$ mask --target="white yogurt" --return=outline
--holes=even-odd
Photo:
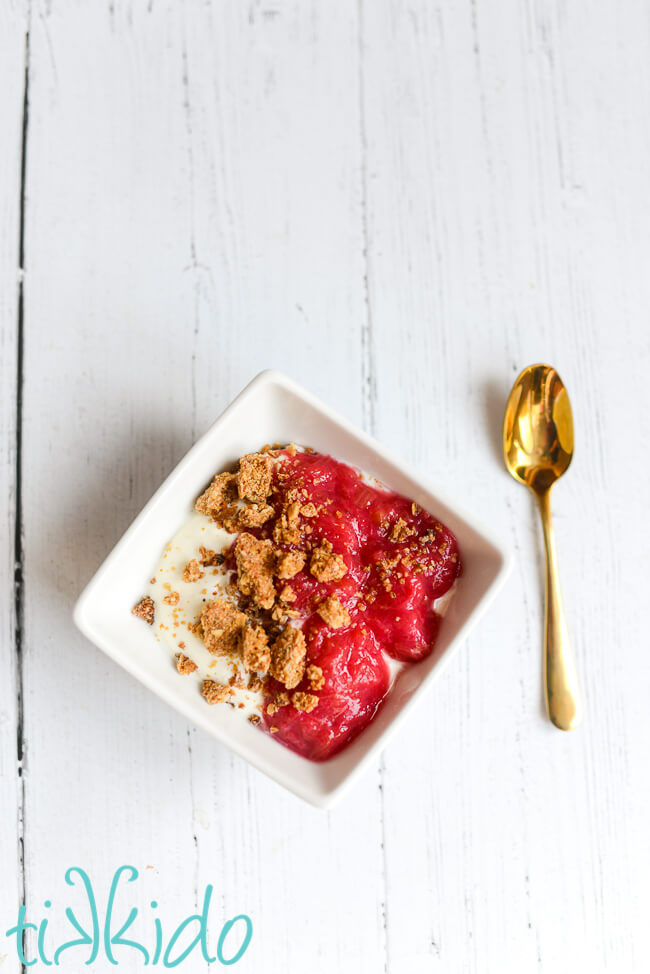
[[[194,680],[199,686],[205,678],[225,684],[237,673],[246,684],[249,675],[238,661],[209,653],[204,643],[190,628],[200,616],[203,607],[214,599],[225,597],[231,574],[219,566],[202,567],[204,577],[195,582],[185,582],[181,574],[190,560],[199,558],[200,546],[218,553],[234,541],[235,536],[219,527],[207,516],[193,512],[165,549],[154,576],[156,581],[149,584],[147,593],[155,603],[154,632],[157,638],[170,653],[170,664],[175,664],[174,655],[180,652],[191,659],[198,667],[194,673],[178,678]],[[236,710],[244,718],[261,711],[263,693],[234,687],[235,693],[230,699]],[[180,597],[177,605],[169,605],[162,600],[173,591],[178,592]]]

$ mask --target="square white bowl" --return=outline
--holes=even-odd
[[[99,648],[185,716],[271,778],[314,806],[330,808],[377,755],[409,712],[426,694],[454,648],[466,637],[508,574],[511,557],[499,541],[393,454],[283,374],[266,370],[251,381],[173,470],[111,552],[79,598],[74,610],[75,625]],[[440,630],[433,654],[422,662],[405,667],[376,717],[349,746],[326,762],[316,764],[294,753],[243,719],[232,708],[208,707],[191,682],[181,679],[152,631],[131,613],[168,542],[192,510],[195,499],[217,472],[267,442],[298,442],[357,466],[413,500],[444,522],[457,536],[464,570]]]

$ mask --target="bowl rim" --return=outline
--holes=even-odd
[[[504,583],[512,568],[513,556],[508,548],[470,513],[393,452],[285,374],[275,369],[267,369],[260,372],[239,392],[173,468],[101,563],[78,597],[72,613],[74,622],[82,634],[114,661],[186,718],[273,780],[312,805],[325,809],[331,808],[348,791],[370,763],[387,745],[409,714],[448,664],[452,656],[481,617]],[[207,707],[204,720],[181,698],[147,675],[134,663],[125,658],[93,624],[92,603],[105,575],[119,560],[141,525],[152,516],[159,501],[182,480],[194,457],[201,453],[220,427],[244,400],[270,384],[299,398],[374,454],[400,471],[452,512],[497,556],[496,572],[485,590],[442,652],[433,669],[423,677],[420,683],[376,738],[333,786],[316,788],[290,774],[282,772],[229,738],[227,733],[209,723]]]

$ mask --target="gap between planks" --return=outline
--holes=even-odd
[[[20,905],[26,905],[25,848],[25,779],[24,686],[23,646],[24,624],[24,541],[22,499],[22,439],[24,364],[24,289],[25,259],[25,226],[27,153],[29,110],[30,35],[28,22],[25,37],[24,57],[25,61],[23,94],[19,200],[18,277],[17,325],[16,344],[15,453],[14,481],[15,485],[14,562],[14,637],[15,659],[16,723],[16,749],[18,782],[17,837],[19,871],[18,880],[18,894]],[[25,933],[23,933],[23,952],[25,948]],[[21,964],[21,970],[25,972],[25,966]]]
[[[372,436],[376,436],[376,373],[372,305],[370,290],[370,248],[368,222],[368,180],[364,61],[363,51],[364,37],[364,0],[357,0],[357,16],[358,100],[360,171],[360,208],[362,240],[363,291],[365,314],[361,329],[362,413],[364,427]],[[384,754],[379,757],[378,777],[380,824],[382,896],[381,913],[384,962],[384,973],[390,974],[389,938],[388,933],[388,892],[384,793],[385,771]]]

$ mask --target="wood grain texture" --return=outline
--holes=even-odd
[[[642,4],[467,3],[385,0],[95,4],[59,0],[0,11],[0,285],[0,481],[9,506],[3,519],[0,714],[0,921],[13,922],[22,887],[23,807],[27,903],[60,896],[66,867],[85,865],[104,894],[116,867],[130,861],[144,873],[131,898],[147,917],[153,896],[167,924],[199,906],[206,883],[215,885],[215,918],[250,913],[256,934],[240,970],[473,974],[530,971],[646,974],[643,934],[649,903],[650,662],[642,601],[650,549],[645,375],[650,367],[647,174],[650,154],[647,11]],[[505,591],[415,714],[347,802],[328,815],[304,807],[202,735],[93,649],[73,628],[69,611],[82,587],[168,471],[246,382],[263,367],[281,367],[393,448],[507,538],[518,557]],[[541,677],[541,542],[532,501],[502,470],[498,439],[505,396],[519,369],[538,359],[554,363],[572,393],[578,444],[575,462],[553,498],[563,589],[586,701],[585,726],[570,736],[553,731],[543,716]],[[21,484],[24,538],[22,658],[16,656],[14,580],[17,473]],[[19,413],[17,384],[21,212],[25,216],[24,382]],[[29,28],[29,105],[24,202],[21,187],[26,35]],[[22,780],[15,759],[21,709],[27,758]],[[139,971],[142,962],[125,954],[121,969]],[[8,954],[0,971],[20,970]]]
[[[296,375],[317,360],[313,384],[360,419],[361,346],[357,324],[364,312],[357,166],[347,167],[358,150],[358,117],[347,114],[347,84],[356,84],[355,39],[347,39],[348,20],[328,17],[315,35],[313,17],[297,4],[277,19],[232,7],[224,20],[207,7],[199,16],[153,9],[147,18],[117,7],[104,21],[89,9],[56,9],[33,32],[33,106],[29,144],[35,158],[48,157],[48,166],[30,168],[30,260],[26,362],[29,398],[24,441],[30,469],[24,501],[32,513],[26,531],[27,560],[32,566],[27,606],[27,731],[33,756],[27,787],[33,837],[28,854],[28,888],[36,898],[55,884],[71,860],[90,862],[103,883],[120,863],[153,864],[177,912],[197,906],[207,882],[214,883],[221,918],[246,910],[256,919],[256,949],[247,969],[257,968],[272,943],[278,970],[293,969],[316,949],[315,971],[345,965],[370,973],[383,965],[379,795],[372,777],[365,787],[369,812],[357,825],[304,808],[193,730],[69,631],[69,609],[83,582],[158,483],[196,436],[259,368],[275,364]],[[339,123],[328,126],[322,112],[332,112],[330,78],[345,43],[351,48],[351,75],[339,81]],[[75,800],[75,818],[93,825],[81,835],[69,829],[70,793],[58,782],[87,775],[93,786]],[[59,740],[77,742],[54,762],[46,742],[56,724]],[[368,894],[360,902],[352,875],[367,876]],[[146,913],[152,878],[135,900]],[[309,180],[309,161],[326,153],[319,168]],[[51,337],[44,356],[41,330],[46,320]],[[300,895],[312,870],[319,881]]]
[[[188,153],[197,194],[193,235],[196,292],[194,381],[198,414],[206,421],[257,371],[271,365],[308,381],[311,387],[360,421],[362,353],[358,330],[364,314],[362,242],[360,219],[358,117],[349,97],[356,84],[356,40],[344,5],[324,6],[295,2],[270,11],[260,6],[212,8],[207,20],[188,19],[186,43],[187,75],[186,110],[190,125]],[[372,774],[363,785],[366,813],[360,816],[324,815],[301,805],[230,757],[215,763],[214,746],[203,734],[191,733],[199,887],[219,871],[225,903],[245,904],[257,921],[257,965],[264,959],[278,969],[380,971],[384,962],[379,796]],[[364,876],[365,893],[361,898],[354,877]]]
[[[637,751],[649,728],[634,718],[647,694],[648,661],[639,655],[636,600],[647,554],[648,526],[639,493],[629,497],[623,458],[644,436],[629,409],[635,398],[611,396],[648,365],[642,308],[647,307],[647,275],[617,277],[616,235],[638,234],[639,202],[621,189],[621,175],[635,159],[630,184],[641,178],[648,139],[633,127],[640,96],[624,92],[626,42],[614,44],[613,8],[602,7],[588,25],[576,10],[508,7],[507,13],[477,7],[440,10],[416,3],[401,17],[393,3],[367,4],[364,40],[368,184],[370,295],[377,354],[377,434],[442,479],[513,541],[519,564],[505,595],[467,644],[453,673],[446,673],[430,705],[384,756],[389,968],[464,970],[642,970],[634,945],[648,903],[645,883],[630,900],[630,876],[650,852],[639,818],[650,779],[639,765],[632,781],[622,755]],[[575,465],[554,497],[566,599],[588,703],[584,729],[574,735],[560,736],[541,720],[540,544],[531,502],[501,471],[497,436],[507,389],[521,367],[535,360],[552,361],[562,372],[575,402],[578,442]],[[404,801],[415,782],[424,807],[422,831],[403,829]],[[627,514],[616,510],[625,490]],[[601,143],[610,122],[618,131]],[[632,293],[635,311],[623,311]]]

